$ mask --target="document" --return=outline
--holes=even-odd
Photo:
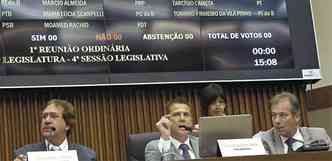
[[[75,150],[71,150],[67,151],[47,151],[29,152],[27,153],[29,161],[78,161],[77,151]]]
[[[238,156],[260,155],[265,155],[267,154],[260,138],[247,138],[243,139],[219,139],[218,141],[218,145],[220,149],[220,151],[223,157]]]

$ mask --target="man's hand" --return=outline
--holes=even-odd
[[[14,160],[15,161],[27,161],[27,156],[26,156],[22,154],[18,155]]]
[[[166,139],[164,140],[168,140],[170,138],[171,134],[171,124],[172,124],[170,120],[169,119],[170,115],[169,114],[167,115],[162,116],[160,120],[156,123],[156,126],[160,132],[161,138]]]

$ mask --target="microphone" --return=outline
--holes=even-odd
[[[55,127],[50,127],[50,129],[49,127],[50,131],[46,137],[49,137],[54,136],[56,129]]]
[[[317,140],[315,141],[314,141],[309,144],[305,144],[300,148],[297,150],[305,152],[308,151],[325,151],[329,150],[329,145],[323,140]]]
[[[51,135],[49,136],[54,136],[56,129],[55,127],[51,127]]]
[[[48,135],[44,137],[47,139],[46,140],[50,139],[50,137],[54,136],[56,129],[55,127],[50,127],[50,129],[49,127],[50,131]],[[45,143],[47,151],[50,151],[51,150],[49,146],[50,146],[48,141],[48,144]]]

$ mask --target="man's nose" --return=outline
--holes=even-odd
[[[274,120],[274,122],[279,123],[280,123],[281,118],[279,118],[281,117],[277,115]]]
[[[180,120],[184,120],[185,118],[185,116],[182,112],[180,115]]]
[[[51,123],[52,119],[53,118],[49,115],[48,115],[44,118],[44,122],[47,123]]]

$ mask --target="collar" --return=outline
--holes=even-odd
[[[68,151],[69,150],[68,147],[68,141],[66,137],[65,140],[59,145],[55,145],[51,143],[46,139],[45,140],[45,144],[47,148],[47,150],[51,149],[48,147],[55,146],[60,147],[62,151]]]
[[[182,144],[187,144],[189,146],[189,150],[192,150],[192,148],[190,144],[190,140],[189,137],[186,139],[184,143],[179,142],[178,140],[172,137],[171,136],[171,141],[176,148],[177,149],[179,149],[179,146]]]
[[[303,143],[304,141],[304,139],[301,133],[300,132],[299,128],[298,127],[296,133],[291,137],[297,141],[299,141]],[[289,138],[287,137],[286,137],[280,136],[283,143]]]

